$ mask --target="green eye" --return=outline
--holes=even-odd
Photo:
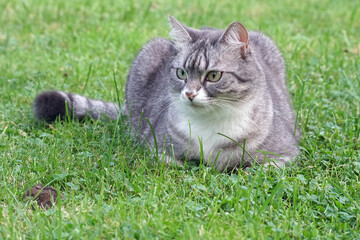
[[[187,74],[185,70],[180,68],[177,68],[176,73],[178,78],[182,80],[185,80],[187,78]]]
[[[216,71],[212,71],[208,73],[206,77],[206,81],[207,80],[211,82],[216,82],[220,80],[222,76],[222,72]]]

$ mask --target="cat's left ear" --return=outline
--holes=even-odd
[[[220,38],[219,41],[228,45],[231,47],[238,48],[241,50],[241,56],[244,58],[246,55],[249,46],[249,42],[248,33],[244,25],[239,22],[232,22],[226,29]]]
[[[172,29],[169,35],[175,44],[177,48],[181,48],[180,49],[188,44],[192,41],[192,37],[190,36],[190,32],[189,28],[188,28],[172,16],[169,16],[169,21],[172,28]]]

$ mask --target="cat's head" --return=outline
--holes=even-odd
[[[232,106],[239,106],[239,103],[246,102],[256,94],[256,86],[258,78],[263,78],[263,74],[255,60],[252,52],[247,30],[240,22],[233,22],[224,30],[220,30],[207,28],[199,29],[194,29],[187,27],[171,16],[169,18],[172,29],[170,34],[173,44],[177,51],[177,53],[172,62],[170,71],[171,79],[172,95],[175,99],[180,100],[181,104],[187,106],[191,109],[198,111],[213,109],[217,107],[224,108],[228,108]]]

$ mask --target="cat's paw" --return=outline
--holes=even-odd
[[[182,167],[184,166],[184,162],[183,160],[175,159],[174,157],[167,155],[163,156],[160,156],[159,159],[161,159],[165,164],[172,165],[176,165]]]
[[[264,168],[267,169],[270,167],[268,166],[273,166],[277,168],[281,168],[280,169],[284,167],[289,162],[292,160],[290,157],[280,157],[276,159],[271,159],[266,161],[264,164]]]

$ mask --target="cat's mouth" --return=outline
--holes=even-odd
[[[208,104],[208,102],[205,96],[202,96],[204,95],[200,93],[192,94],[182,92],[180,96],[181,101],[185,103],[188,106],[192,106],[190,107],[198,109],[206,107]]]
[[[195,99],[191,100],[193,101],[187,100],[183,100],[183,101],[185,104],[187,106],[194,109],[203,109],[207,107],[208,106],[208,102],[203,100],[199,100],[195,98]]]
[[[202,102],[201,104],[194,102],[190,102],[190,104],[187,104],[190,106],[194,108],[204,108],[204,104]]]

